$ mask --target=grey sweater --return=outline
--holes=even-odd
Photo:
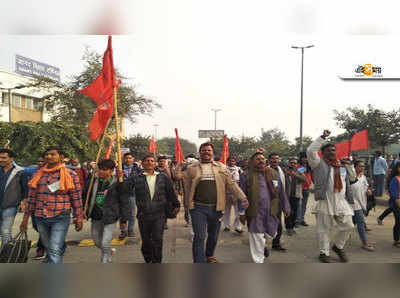
[[[312,170],[312,174],[313,180],[315,187],[314,196],[316,201],[323,200],[327,200],[327,189],[330,176],[334,170],[331,166],[327,164],[324,160],[319,157],[318,152],[325,141],[322,137],[319,137],[308,147],[307,152],[307,156],[308,162]],[[350,178],[353,174],[350,168],[346,168],[345,186],[346,194],[346,199],[349,204],[354,204],[353,196],[352,191],[350,185]]]

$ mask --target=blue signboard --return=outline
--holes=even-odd
[[[16,55],[16,61],[15,59],[16,67],[16,73],[27,76],[33,77],[37,76],[41,76],[49,78],[60,82],[60,69],[56,67],[28,58],[18,55]]]

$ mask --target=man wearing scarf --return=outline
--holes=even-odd
[[[29,183],[29,190],[27,206],[20,228],[21,231],[26,231],[29,217],[33,213],[36,221],[38,230],[42,241],[47,250],[49,263],[62,263],[63,247],[70,223],[70,215],[72,207],[76,231],[80,231],[83,226],[83,210],[81,196],[81,188],[78,175],[72,170],[65,167],[61,160],[60,155],[61,150],[55,147],[50,147],[45,152],[46,166],[39,169]]]
[[[82,190],[84,188],[86,179],[85,174],[78,159],[77,158],[73,158],[71,161],[71,164],[66,167],[75,171],[74,172],[78,175],[80,181],[81,187]]]
[[[276,236],[279,223],[278,215],[281,207],[285,214],[290,214],[290,206],[284,191],[283,186],[277,172],[266,166],[266,160],[261,152],[256,152],[251,158],[249,164],[249,168],[240,178],[240,186],[248,198],[249,206],[245,213],[245,218],[248,224],[250,251],[252,259],[256,263],[264,263],[265,234],[272,238]],[[243,215],[241,218],[244,221]]]
[[[321,137],[317,138],[307,149],[307,156],[309,164],[311,167],[315,190],[314,194],[316,203],[313,209],[316,219],[317,236],[320,250],[319,260],[324,263],[330,263],[330,232],[336,224],[338,231],[332,250],[339,256],[341,262],[348,262],[348,259],[344,251],[344,247],[354,226],[352,221],[352,217],[354,213],[350,204],[355,204],[351,193],[350,182],[350,178],[345,166],[337,161],[336,156],[336,150],[334,145],[329,143],[323,145],[331,131],[325,130]],[[321,150],[322,157],[317,153]]]

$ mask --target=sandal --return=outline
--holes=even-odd
[[[372,252],[375,251],[374,247],[372,245],[368,244],[369,245],[363,245],[361,248],[368,251]]]
[[[400,242],[394,242],[393,246],[397,248],[400,248]]]
[[[207,259],[207,263],[218,263],[218,262],[215,257],[208,257]]]

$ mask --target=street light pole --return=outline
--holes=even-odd
[[[9,105],[8,103],[9,109],[9,123],[11,123],[12,107],[12,101],[11,92],[11,88],[8,88],[8,101]]]
[[[214,111],[214,129],[216,132],[217,128],[217,114],[220,110],[221,112],[221,109],[212,109],[212,111]]]
[[[310,46],[298,47],[296,46],[292,46],[293,49],[301,49],[302,58],[301,59],[301,93],[300,112],[300,133],[299,148],[300,152],[303,151],[303,81],[304,57],[304,49],[314,47],[314,45],[308,45]]]

